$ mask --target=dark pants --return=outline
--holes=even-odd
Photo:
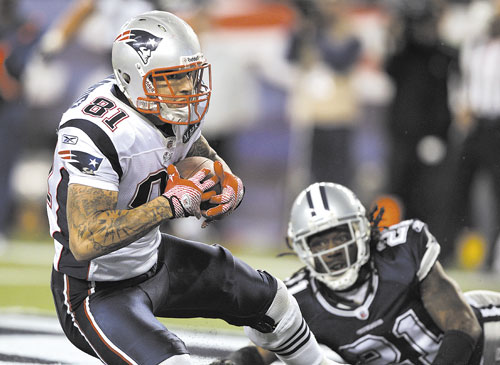
[[[97,283],[93,286],[85,280],[77,279],[53,270],[51,286],[60,323],[66,335],[72,343],[83,351],[109,364],[136,363],[141,364],[157,364],[172,356],[189,353],[183,341],[161,324],[155,317],[167,317],[188,318],[193,317],[220,318],[234,325],[255,326],[260,322],[275,296],[278,284],[273,277],[265,272],[254,270],[223,247],[188,241],[164,234],[160,248],[158,264],[149,272],[138,277],[118,282]]]
[[[11,183],[11,177],[13,169],[20,156],[24,153],[25,141],[23,131],[24,115],[26,106],[21,103],[7,103],[0,100],[0,154],[2,157],[0,160],[0,191],[2,192],[0,195],[0,233],[8,234],[10,226],[14,223],[12,220],[12,212],[14,205],[13,193]]]
[[[351,126],[345,126],[325,127],[321,126],[314,128],[313,133],[311,157],[311,174],[312,182],[332,181],[347,186],[351,185],[353,178],[353,165],[351,151],[353,134]]]

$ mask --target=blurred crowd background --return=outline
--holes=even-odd
[[[155,9],[171,11],[188,21],[198,33],[207,60],[212,64],[213,92],[204,134],[247,186],[244,202],[233,215],[202,230],[199,223],[190,218],[163,227],[184,237],[220,243],[229,247],[283,250],[289,209],[296,194],[313,181],[333,181],[349,186],[368,207],[387,198],[398,205],[401,218],[418,218],[426,222],[442,246],[441,260],[446,266],[459,265],[472,269],[500,272],[500,223],[500,119],[500,0],[57,0],[0,0],[0,246],[16,240],[50,241],[45,212],[46,180],[56,139],[56,129],[63,111],[89,86],[112,73],[110,57],[111,44],[125,20],[144,11]]]

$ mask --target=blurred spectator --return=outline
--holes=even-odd
[[[45,13],[46,19],[45,30],[27,60],[22,79],[24,95],[24,117],[22,133],[25,147],[23,151],[16,150],[18,161],[10,178],[13,182],[13,203],[16,213],[9,227],[17,239],[37,240],[41,237],[45,238],[46,217],[39,201],[46,196],[46,172],[49,167],[52,153],[47,148],[55,143],[57,125],[64,107],[84,92],[87,86],[109,75],[112,71],[109,59],[110,47],[123,22],[134,15],[152,9],[149,2],[137,0],[108,1],[84,0],[40,2],[35,0],[18,1],[21,14],[37,14],[37,18]],[[43,175],[37,172],[43,169]]]
[[[0,168],[1,172],[0,177],[0,248],[6,245],[6,238],[9,234],[9,226],[11,222],[13,204],[12,189],[10,182],[11,172],[24,147],[24,134],[26,111],[26,104],[21,80],[23,76],[27,62],[39,37],[40,31],[34,20],[24,18],[18,10],[18,2],[14,0],[0,0],[0,157]]]
[[[40,41],[40,46],[28,66],[27,73],[28,82],[26,86],[29,99],[32,106],[32,113],[37,116],[39,129],[37,139],[32,142],[36,149],[51,145],[47,140],[55,142],[55,136],[54,131],[61,114],[64,110],[63,106],[69,104],[91,84],[100,80],[113,72],[109,60],[110,46],[123,23],[134,15],[153,9],[151,3],[145,0],[109,0],[105,1],[91,0],[74,0],[65,3],[62,11],[52,22]]]
[[[458,155],[453,187],[454,206],[452,205],[454,237],[458,236],[460,229],[481,230],[477,217],[473,217],[472,200],[474,196],[472,187],[477,180],[479,175],[484,174],[491,182],[492,192],[491,209],[484,213],[493,223],[492,232],[482,232],[489,244],[489,254],[486,261],[486,269],[500,272],[500,245],[498,241],[500,229],[500,99],[500,2],[496,1],[496,13],[491,22],[487,33],[480,37],[464,43],[461,55],[461,64],[464,98],[458,113],[457,120],[465,137],[461,145]]]
[[[458,51],[448,47],[439,39],[438,26],[442,10],[429,1],[423,1],[419,6],[406,8],[397,20],[395,28],[392,33],[395,37],[395,49],[387,60],[386,69],[395,86],[395,95],[389,109],[388,128],[390,139],[388,192],[400,198],[404,207],[405,217],[420,217],[427,222],[442,245],[442,259],[445,263],[452,248],[452,242],[448,242],[442,222],[443,218],[447,213],[444,209],[447,205],[445,199],[450,195],[445,192],[449,188],[447,183],[448,151],[448,132],[452,120],[448,102],[448,82],[450,73],[458,58]],[[443,202],[436,206],[435,201]]]
[[[210,109],[207,114],[204,134],[211,144],[226,161],[238,165],[238,173],[245,183],[246,189],[245,201],[231,220],[219,221],[197,232],[188,220],[175,222],[175,229],[179,229],[183,236],[199,239],[200,234],[204,236],[203,240],[215,240],[234,247],[243,244],[248,248],[248,243],[268,248],[277,242],[281,242],[282,220],[276,218],[282,214],[283,185],[286,180],[283,173],[286,167],[287,139],[288,126],[283,115],[285,92],[288,87],[288,77],[289,65],[284,58],[288,36],[294,13],[287,5],[271,0],[207,0],[199,10],[184,17],[198,33],[206,57],[218,71],[212,72],[212,86],[215,91],[210,102]],[[270,208],[264,212],[259,208],[264,202],[268,205],[271,200]]]
[[[385,193],[387,182],[387,153],[388,148],[387,117],[388,107],[394,95],[394,87],[384,68],[384,64],[387,52],[387,42],[390,20],[387,10],[382,4],[375,3],[368,6],[361,6],[357,8],[353,17],[354,27],[362,43],[362,59],[355,72],[354,83],[358,97],[359,109],[359,122],[354,140],[355,180],[352,187],[362,202],[370,203],[381,193]]]
[[[351,186],[354,173],[352,151],[353,137],[358,118],[358,105],[353,80],[353,71],[359,62],[361,53],[361,42],[356,36],[351,24],[349,14],[351,8],[348,1],[340,0],[336,1],[322,0],[313,1],[301,0],[294,0],[293,3],[298,10],[298,17],[297,27],[291,36],[290,43],[289,60],[296,65],[296,74],[290,96],[289,111],[295,140],[303,146],[291,146],[291,153],[305,154],[303,165],[310,167],[303,179],[309,181],[301,181],[302,186],[313,181],[332,181]]]

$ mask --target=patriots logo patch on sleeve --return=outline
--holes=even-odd
[[[92,155],[85,152],[72,150],[64,150],[58,152],[59,156],[70,164],[75,167],[82,172],[89,175],[95,175],[95,173],[98,169],[103,159]]]

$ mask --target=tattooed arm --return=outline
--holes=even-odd
[[[69,184],[67,207],[67,216],[69,231],[69,243],[71,252],[77,260],[89,260],[112,252],[128,245],[150,231],[164,220],[172,217],[172,213],[167,199],[157,198],[136,208],[128,210],[116,210],[118,192],[99,189],[78,184]]]
[[[198,140],[194,142],[187,155],[187,157],[196,156],[201,156],[206,157],[214,161],[220,161],[222,164],[225,171],[231,172],[230,168],[227,164],[217,153],[210,145],[203,135]]]

